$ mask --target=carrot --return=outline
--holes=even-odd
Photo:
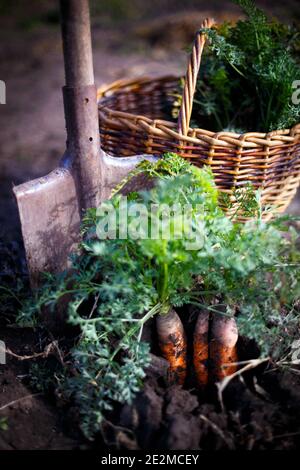
[[[208,371],[209,349],[208,345],[209,343],[209,314],[206,310],[199,313],[195,327],[194,333],[193,346],[193,360],[197,383],[200,388],[202,388],[206,386],[208,382]]]
[[[210,356],[212,368],[212,379],[215,381],[221,381],[223,378],[232,374],[237,371],[237,366],[233,364],[238,360],[236,344],[238,339],[238,332],[235,319],[232,317],[228,317],[220,315],[214,315],[212,321],[210,348]],[[226,364],[232,364],[228,366],[227,367]]]
[[[174,309],[172,309],[166,314],[157,316],[156,322],[159,344],[163,356],[169,363],[169,378],[170,382],[182,385],[185,381],[187,369],[187,344],[184,329],[181,321],[178,315]]]

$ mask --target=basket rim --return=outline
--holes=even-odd
[[[161,136],[162,132],[168,134],[169,138],[174,138],[180,141],[195,144],[199,143],[199,140],[211,145],[231,147],[251,148],[255,148],[263,146],[281,146],[287,144],[294,144],[300,142],[300,122],[288,129],[284,129],[274,130],[266,133],[254,131],[249,131],[240,134],[230,131],[222,131],[216,132],[205,129],[189,127],[188,136],[181,135],[178,131],[176,122],[169,121],[158,119],[152,119],[140,114],[114,110],[103,104],[101,107],[101,102],[104,98],[112,96],[120,91],[124,92],[128,91],[133,92],[135,87],[143,85],[179,80],[184,77],[181,75],[162,75],[160,76],[144,76],[132,78],[116,80],[108,84],[104,84],[97,89],[97,98],[99,114],[102,120],[112,123],[113,120],[122,121],[122,125],[126,126],[126,119],[130,120],[131,124],[128,128],[134,126],[143,127],[145,131]]]

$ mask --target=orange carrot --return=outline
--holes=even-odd
[[[199,313],[195,327],[194,333],[193,348],[193,360],[197,383],[200,388],[202,388],[206,386],[208,382],[208,369],[209,349],[208,345],[209,339],[209,314],[206,310]]]
[[[163,356],[169,363],[169,378],[170,382],[182,385],[185,381],[187,369],[187,346],[185,332],[181,321],[175,310],[171,309],[166,315],[158,315],[156,321],[159,344]]]
[[[215,381],[219,381],[237,371],[237,367],[234,363],[238,360],[236,344],[238,339],[238,332],[235,319],[234,318],[215,314],[212,319],[211,338],[210,346],[209,350],[210,354],[212,369],[212,379]]]

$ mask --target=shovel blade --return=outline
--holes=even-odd
[[[36,287],[40,283],[42,272],[60,272],[68,267],[69,254],[75,250],[80,238],[80,223],[82,212],[80,205],[81,200],[79,190],[85,190],[78,187],[72,169],[72,157],[64,157],[61,167],[57,168],[48,175],[22,184],[14,187],[14,192],[18,206],[28,269],[32,287]],[[145,159],[155,161],[155,157],[143,155],[131,157],[112,157],[101,152],[101,164],[102,174],[99,183],[99,194],[97,198],[100,202],[109,197],[113,188],[138,164]]]
[[[45,177],[28,182],[15,187],[14,192],[17,201],[19,212],[28,268],[30,276],[31,284],[34,288],[39,283],[42,272],[59,272],[67,267],[69,253],[73,250],[79,239],[80,212],[74,179],[70,171],[63,168],[58,168]]]

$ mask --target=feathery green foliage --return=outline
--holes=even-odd
[[[150,214],[147,218],[148,225],[139,238],[130,235],[123,239],[98,239],[96,226],[106,217],[93,209],[86,214],[81,254],[73,256],[72,272],[68,275],[48,276],[46,284],[19,314],[19,323],[39,322],[39,314],[46,307],[54,313],[61,298],[67,298],[68,321],[81,330],[72,351],[72,365],[60,379],[64,394],[73,398],[80,410],[82,429],[86,436],[91,438],[99,429],[106,413],[113,409],[115,403],[130,403],[142,384],[149,358],[149,345],[141,340],[143,327],[149,319],[168,310],[170,306],[194,304],[214,312],[216,302],[227,307],[226,315],[236,314],[241,333],[255,339],[263,352],[276,359],[286,352],[299,327],[299,313],[296,305],[299,294],[299,252],[295,249],[296,237],[292,231],[289,239],[281,237],[281,220],[265,223],[258,217],[244,224],[232,223],[218,207],[218,195],[210,170],[196,168],[178,157],[169,155],[156,163],[143,162],[143,170],[159,178],[154,189],[136,193],[134,199],[128,199],[129,210],[137,201],[150,210],[152,203],[157,206],[158,220],[163,220],[163,207],[188,204],[188,214],[194,236],[199,235],[200,245],[195,249],[189,249],[190,238],[186,232],[178,239],[178,229],[187,222],[175,216],[169,225],[170,236],[167,240],[160,236],[155,239],[144,237],[153,221]],[[122,196],[115,194],[110,203],[117,209]],[[117,217],[117,229],[121,221]]]
[[[257,131],[266,132],[278,129],[290,128],[300,121],[300,106],[292,103],[293,87],[293,82],[300,79],[299,50],[299,31],[294,27],[284,25],[275,20],[269,20],[265,13],[256,7],[255,3],[251,0],[235,0],[241,8],[246,18],[233,25],[226,23],[215,28],[201,30],[208,35],[208,43],[202,61],[194,102],[192,117],[192,124],[197,127],[206,128],[216,131],[228,130],[240,133],[250,131]]]

